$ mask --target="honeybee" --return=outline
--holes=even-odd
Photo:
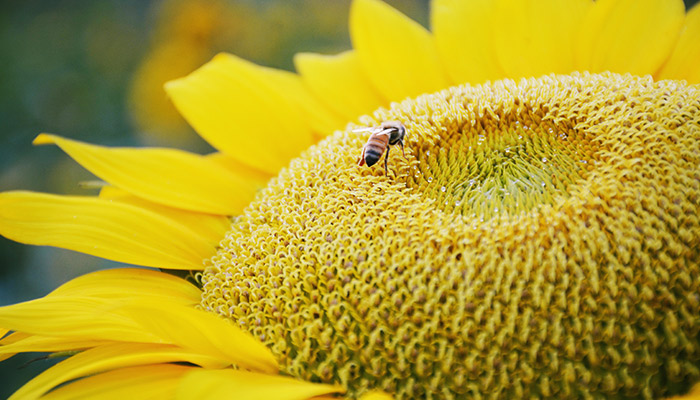
[[[404,142],[404,138],[406,134],[406,130],[403,124],[397,121],[385,121],[380,126],[353,130],[356,132],[368,131],[372,132],[368,140],[364,146],[358,164],[360,166],[366,165],[370,167],[377,163],[386,150],[384,166],[385,170],[385,176],[388,175],[388,168],[387,166],[390,146],[399,144],[405,159]]]

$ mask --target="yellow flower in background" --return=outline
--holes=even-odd
[[[300,54],[294,59],[299,74],[264,68],[223,53],[187,77],[169,83],[165,88],[186,120],[219,152],[205,157],[172,149],[104,148],[42,133],[34,142],[55,144],[108,184],[96,198],[20,192],[0,193],[0,234],[23,243],[58,246],[140,266],[195,271],[197,285],[161,272],[126,268],[94,273],[72,280],[42,299],[0,308],[0,327],[11,332],[1,340],[0,354],[39,351],[73,354],[20,389],[15,398],[140,395],[144,397],[301,399],[343,393],[349,396],[383,397],[382,390],[398,398],[523,397],[658,397],[686,392],[700,376],[699,310],[700,238],[700,87],[700,10],[696,7],[685,15],[681,1],[656,0],[544,1],[433,1],[430,32],[378,0],[355,0],[351,7],[350,27],[354,50],[335,56]],[[407,127],[406,159],[392,151],[389,174],[355,165],[367,135],[352,130],[398,119]]]
[[[285,1],[259,2],[243,2],[239,0],[167,0],[154,6],[155,24],[150,40],[150,48],[135,72],[129,90],[129,108],[136,130],[146,144],[190,146],[197,136],[179,114],[163,90],[163,85],[168,81],[185,75],[195,70],[220,51],[229,51],[268,65],[288,65],[294,49],[310,42],[318,49],[333,53],[343,49],[338,42],[345,42],[346,32],[345,28],[348,2],[344,1],[307,0],[293,3]],[[398,0],[404,9],[416,10],[418,0]],[[304,24],[294,23],[298,20],[304,20]]]
[[[221,37],[233,41],[235,37],[240,36],[248,23],[254,23],[255,16],[246,4],[221,1],[202,0],[192,1],[171,0],[158,4],[155,10],[156,19],[149,52],[136,71],[129,92],[129,106],[132,118],[138,131],[147,142],[156,143],[166,142],[184,144],[193,139],[192,131],[173,106],[163,91],[163,83],[190,73],[209,59],[215,52],[214,48],[222,46]]]

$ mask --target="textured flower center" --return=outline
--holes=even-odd
[[[453,88],[394,105],[361,120],[365,127],[396,119],[407,127],[406,160],[398,149],[391,149],[388,177],[381,165],[359,167],[356,162],[369,135],[351,130],[338,132],[305,152],[267,186],[234,223],[203,276],[203,307],[227,317],[265,342],[279,358],[284,373],[310,380],[343,383],[353,396],[377,387],[402,398],[659,397],[687,389],[700,375],[700,246],[700,92],[696,86],[610,74],[574,75]]]
[[[574,129],[571,121],[542,120],[543,115],[525,113],[521,115],[514,114],[499,117],[486,114],[477,124],[468,124],[441,134],[438,143],[424,143],[421,148],[416,149],[419,163],[413,166],[414,173],[409,185],[417,188],[431,198],[436,200],[441,209],[448,212],[454,211],[470,217],[488,218],[500,213],[512,214],[530,210],[543,204],[551,204],[557,196],[566,196],[568,185],[581,179],[591,164],[598,163],[592,159],[590,137]]]

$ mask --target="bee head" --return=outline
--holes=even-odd
[[[395,145],[403,142],[403,139],[406,133],[405,127],[400,122],[392,121],[383,124],[383,129],[390,129],[389,144],[391,145]]]

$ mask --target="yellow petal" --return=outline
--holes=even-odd
[[[250,179],[250,181],[255,182],[256,187],[264,187],[269,180],[274,175],[242,163],[224,153],[219,152],[215,152],[204,156],[208,159],[216,163],[220,166],[229,170],[235,174],[242,174]]]
[[[294,63],[304,82],[317,97],[339,114],[344,116],[347,121],[351,121],[362,115],[367,114],[387,103],[370,83],[368,77],[363,70],[356,53],[352,50],[336,55],[330,56],[308,53],[298,53],[294,58]]]
[[[196,305],[201,299],[201,290],[185,280],[166,273],[151,270],[131,268],[119,268],[117,269],[103,270],[94,272],[74,278],[53,291],[47,296],[62,296],[95,297],[106,299],[115,298],[137,298],[142,299],[150,297],[158,297],[176,303],[186,305]]]
[[[35,139],[34,144],[55,143],[81,165],[102,179],[133,194],[151,201],[173,207],[213,214],[230,215],[240,212],[252,198],[260,184],[241,174],[235,174],[213,162],[205,157],[175,149],[155,148],[110,148],[83,143],[59,137],[54,135],[42,134]]]
[[[202,269],[202,261],[214,254],[216,243],[209,242],[184,225],[138,207],[98,198],[53,195],[20,191],[0,193],[0,234],[12,240],[29,244],[54,246],[73,250],[117,261],[139,265],[173,269]]]
[[[140,325],[131,318],[126,317],[117,311],[121,304],[113,299],[107,299],[52,296],[26,302],[0,307],[0,325],[13,330],[40,336],[64,337],[68,340],[106,340],[150,343],[155,342],[162,342],[158,337],[149,332],[143,330]]]
[[[23,339],[9,344],[3,344],[0,348],[0,354],[11,354],[25,352],[55,352],[77,350],[85,349],[108,343],[110,342],[104,340],[76,339],[60,337],[41,336],[35,335],[31,335]]]
[[[11,330],[5,328],[1,328],[2,332],[6,332],[6,335],[0,339],[0,345],[12,344],[25,339],[32,335],[21,332],[14,332],[7,334]]]
[[[684,17],[684,6],[682,0],[597,0],[583,19],[577,40],[576,53],[577,69],[593,72],[611,71],[621,73],[627,72],[638,75],[652,74],[656,72],[669,55],[678,36]]]
[[[200,135],[216,148],[243,163],[275,175],[279,169],[313,142],[311,125],[303,111],[291,99],[297,97],[281,91],[270,79],[271,73],[264,68],[227,54],[220,54],[211,61],[186,77],[166,83],[166,90],[181,113]]]
[[[686,80],[690,83],[700,83],[700,42],[700,5],[696,5],[689,11],[687,15],[677,43],[671,54],[669,59],[658,75],[659,79],[669,79]]]
[[[211,313],[199,310],[170,301],[151,298],[125,300],[53,296],[0,308],[0,326],[14,330],[41,336],[63,337],[67,340],[85,340],[169,344],[249,369],[272,373],[277,372],[277,364],[271,352],[261,343],[247,333],[234,326],[229,322]]]
[[[162,364],[174,362],[184,362],[202,366],[208,368],[223,368],[226,364],[209,356],[199,354],[167,345],[128,343],[116,343],[101,346],[81,352],[63,361],[48,369],[30,381],[13,394],[13,398],[37,398],[57,386],[75,379],[119,368],[153,364]]]
[[[139,398],[146,399],[173,399],[180,381],[183,375],[192,370],[198,368],[168,364],[158,364],[160,365],[142,366],[119,369],[83,379],[59,388],[42,397],[47,400],[69,400],[86,399],[119,400]]]
[[[264,69],[261,71],[267,75],[267,80],[286,96],[288,101],[295,105],[303,115],[303,117],[310,125],[313,136],[316,140],[323,137],[344,126],[344,120],[331,111],[326,105],[321,103],[304,85],[301,79],[298,75],[284,71],[272,69]]]
[[[496,16],[495,2],[491,0],[433,0],[431,14],[431,25],[434,33],[435,43],[442,61],[451,80],[452,84],[477,83],[503,78],[505,74],[500,65],[495,51],[494,36]]]
[[[177,399],[206,399],[213,400],[220,399],[257,400],[269,399],[284,400],[302,400],[330,393],[343,393],[343,388],[337,385],[320,384],[307,382],[277,375],[269,375],[239,370],[209,370],[197,369],[187,374],[183,379],[177,394]]]
[[[509,78],[535,77],[550,73],[568,73],[575,70],[574,50],[576,35],[583,17],[593,3],[589,0],[498,0],[496,4],[495,31],[495,47],[499,62]]]
[[[247,333],[234,326],[229,322],[211,313],[195,309],[166,299],[150,298],[105,299],[56,295],[0,308],[0,326],[14,330],[35,335],[61,337],[74,340],[107,340],[123,342],[171,344],[222,360],[246,368],[266,372],[277,372],[277,364],[271,352],[261,343]]]
[[[447,80],[430,33],[417,23],[379,0],[355,0],[352,4],[350,14],[350,32],[353,45],[357,52],[361,65],[374,85],[384,97],[392,101],[397,101],[424,93],[430,93],[447,87]]]
[[[247,333],[234,326],[229,322],[210,313],[172,302],[155,299],[132,301],[126,300],[52,296],[0,308],[0,326],[39,336],[64,337],[67,344],[70,340],[78,342],[87,341],[104,341],[169,344],[248,369],[272,373],[277,372],[277,364],[271,352],[261,343]],[[42,345],[40,340],[32,343]],[[29,347],[33,341],[28,340]]]
[[[217,243],[223,238],[225,233],[230,227],[230,220],[226,215],[208,214],[194,211],[190,211],[166,206],[143,199],[113,186],[103,186],[100,191],[99,196],[100,198],[112,200],[139,207],[178,222],[186,226],[211,243]]]
[[[159,338],[161,342],[174,344],[186,349],[190,349],[201,354],[206,354],[226,360],[233,364],[246,368],[265,372],[276,373],[278,369],[274,356],[263,344],[244,331],[234,326],[230,322],[211,313],[184,306],[180,306],[154,302],[149,304],[134,304],[124,308],[123,312],[139,324],[143,330]]]
[[[8,334],[9,330],[10,329],[0,328],[0,362],[10,358],[16,354],[20,352],[11,348],[5,348],[8,346],[13,345],[17,342],[31,335],[29,335],[19,332],[15,332],[11,334]]]

